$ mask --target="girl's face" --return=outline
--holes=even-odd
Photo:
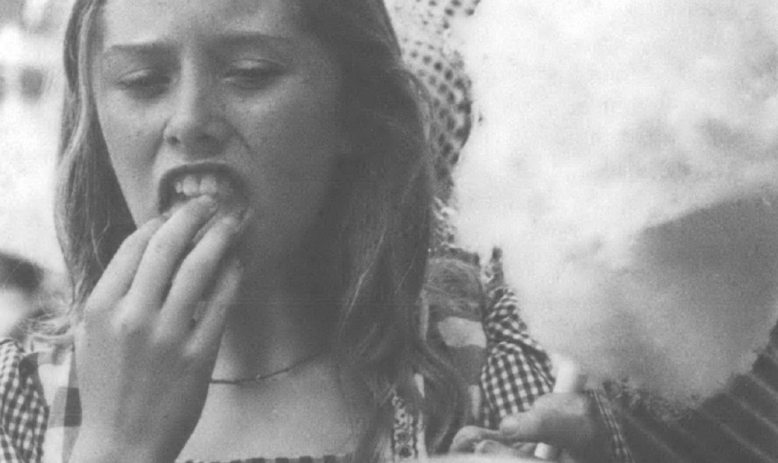
[[[118,181],[136,225],[175,208],[197,195],[208,194],[218,199],[222,215],[250,208],[253,213],[244,242],[270,266],[277,265],[279,256],[296,248],[322,209],[329,190],[336,161],[346,144],[341,122],[341,71],[331,52],[303,28],[304,18],[296,0],[108,0],[101,17],[101,37],[95,50],[92,71],[98,117]]]

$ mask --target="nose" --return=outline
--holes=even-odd
[[[163,134],[164,142],[179,152],[194,157],[210,157],[219,155],[223,150],[229,136],[229,125],[225,119],[217,91],[210,88],[207,79],[194,73],[181,75],[181,78],[173,95],[171,113]]]

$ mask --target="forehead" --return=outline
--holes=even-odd
[[[298,33],[302,24],[302,9],[298,0],[107,0],[101,12],[102,43],[105,47],[115,43],[151,40],[172,37],[195,39],[199,36],[211,34],[254,32],[283,37]]]

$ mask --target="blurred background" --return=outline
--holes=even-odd
[[[0,0],[0,337],[11,334],[20,338],[20,321],[39,314],[46,309],[49,294],[59,288],[63,279],[64,266],[54,231],[53,206],[54,178],[57,137],[63,81],[61,70],[61,47],[65,18],[72,0]]]

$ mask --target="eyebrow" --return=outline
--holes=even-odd
[[[279,46],[283,48],[294,46],[294,40],[288,37],[271,35],[261,33],[253,31],[229,31],[215,35],[217,44],[231,48],[236,48],[248,46],[255,46],[261,44],[269,44],[274,47]],[[115,44],[110,46],[102,52],[102,58],[107,59],[115,55],[122,54],[149,55],[166,53],[174,50],[176,46],[172,42],[164,40],[133,43],[125,43]]]
[[[137,43],[117,44],[109,47],[101,53],[103,59],[109,58],[115,55],[125,54],[144,55],[158,54],[168,52],[170,52],[173,47],[171,45],[164,42],[150,42],[146,43]]]
[[[246,45],[252,45],[258,43],[267,43],[286,46],[290,46],[294,44],[294,40],[289,37],[277,35],[272,35],[251,31],[229,31],[216,35],[218,41],[227,45],[237,46]]]

